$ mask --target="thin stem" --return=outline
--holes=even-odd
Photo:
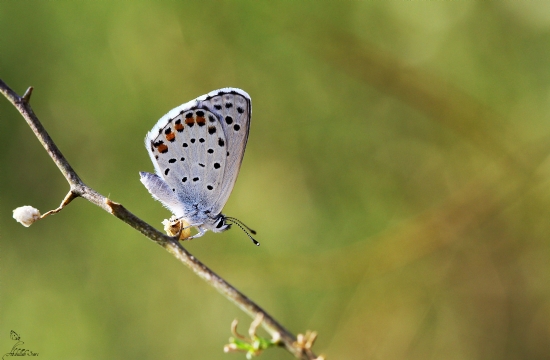
[[[31,86],[22,97],[17,94],[0,79],[0,91],[19,111],[69,183],[70,191],[58,208],[47,213],[43,216],[58,212],[76,197],[81,197],[102,208],[131,226],[164,248],[229,300],[254,319],[259,314],[263,315],[262,327],[274,337],[278,336],[282,345],[297,358],[307,360],[318,358],[310,349],[305,349],[296,342],[296,337],[287,330],[259,306],[189,253],[176,239],[163,234],[127,210],[121,205],[110,200],[84,184],[57,147],[44,128],[30,106],[30,99],[32,92]]]

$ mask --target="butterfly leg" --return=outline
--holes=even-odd
[[[187,238],[186,240],[189,240],[197,238],[202,236],[206,233],[206,229],[203,228],[202,225],[195,226],[199,232],[199,233],[196,234]],[[189,225],[192,226],[194,225]]]
[[[179,228],[174,236],[174,232],[170,233],[171,236],[172,234],[174,238],[181,241],[189,239],[190,235],[190,230],[187,230],[192,226],[185,226],[187,227],[182,226],[182,222],[178,221],[175,223],[178,225],[175,225]]]

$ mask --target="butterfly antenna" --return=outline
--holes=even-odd
[[[257,232],[249,227],[241,221],[235,218],[231,217],[225,217],[225,218],[230,220],[234,223],[237,223],[241,225],[245,228],[251,233],[255,235],[257,234]]]
[[[254,234],[256,234],[257,233],[253,230],[249,228],[241,222],[234,218],[232,218],[226,217],[225,219],[235,224],[240,227],[243,231],[252,241],[256,246],[259,246],[261,244],[256,240],[255,240],[246,229],[247,229]]]

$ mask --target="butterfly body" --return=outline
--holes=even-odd
[[[251,115],[251,100],[249,95],[242,90],[234,88],[223,88],[206,94],[173,109],[161,118],[145,138],[145,144],[154,166],[156,174],[140,172],[141,181],[154,198],[158,200],[178,218],[197,228],[199,233],[190,238],[202,236],[206,231],[220,232],[228,229],[232,225],[227,222],[228,218],[221,212],[234,186],[244,154],[249,132]]]

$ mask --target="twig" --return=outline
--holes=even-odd
[[[75,198],[81,197],[100,207],[128,224],[164,248],[204,280],[251,317],[256,319],[259,314],[263,317],[262,326],[272,337],[280,339],[280,345],[284,347],[297,358],[306,360],[317,359],[316,355],[309,349],[298,346],[296,337],[288,331],[259,306],[198,260],[191,254],[174,238],[165,235],[127,210],[121,205],[110,200],[84,184],[52,140],[33,111],[29,103],[33,88],[29,87],[22,97],[17,94],[0,79],[0,91],[19,111],[69,183],[70,191],[57,209],[48,212],[41,217],[59,212]]]

